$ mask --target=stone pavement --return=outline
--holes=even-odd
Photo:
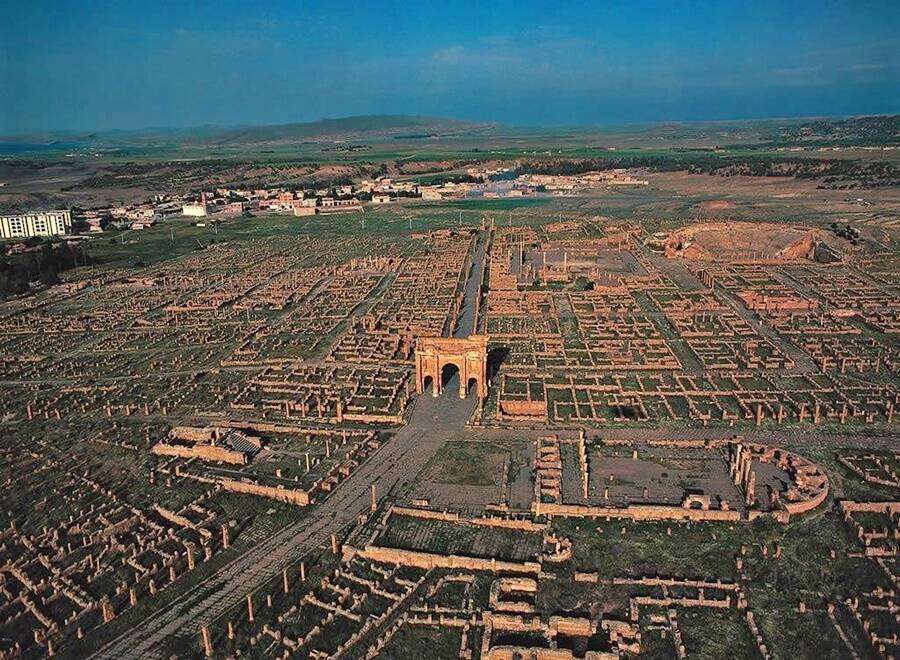
[[[477,332],[477,324],[476,311],[480,302],[480,290],[483,277],[487,241],[483,233],[480,233],[474,253],[472,269],[465,285],[463,303],[460,310],[455,330],[453,334],[454,337],[465,338]]]

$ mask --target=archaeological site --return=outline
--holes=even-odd
[[[900,398],[898,258],[846,244],[821,227],[718,221],[651,231],[641,222],[581,214],[554,221],[483,214],[423,231],[318,233],[224,242],[143,268],[77,268],[59,286],[0,304],[3,498],[0,514],[0,657],[413,658],[608,660],[619,658],[794,658],[900,658],[900,456],[892,440]]]

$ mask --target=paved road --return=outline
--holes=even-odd
[[[486,247],[487,241],[484,234],[480,232],[475,250],[471,272],[464,289],[464,298],[453,336],[464,338],[475,333],[476,311],[480,302],[480,288],[482,282]]]

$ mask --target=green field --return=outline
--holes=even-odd
[[[498,224],[509,220],[508,212],[512,211],[512,222],[517,225],[552,221],[551,213],[535,215],[535,211],[545,206],[549,199],[498,200],[472,200],[451,203],[415,203],[400,205],[387,209],[367,210],[363,213],[352,213],[296,217],[282,215],[232,218],[217,226],[196,227],[193,219],[178,218],[163,221],[150,228],[141,230],[111,231],[86,242],[86,252],[96,265],[133,266],[140,263],[148,265],[201,250],[214,244],[226,244],[230,242],[284,236],[342,236],[366,234],[396,236],[416,232],[480,225],[482,215],[494,213]]]
[[[437,483],[453,485],[489,486],[499,484],[502,464],[510,450],[496,444],[486,444],[461,441],[456,443],[451,441],[444,445],[430,462],[426,469],[426,479]]]

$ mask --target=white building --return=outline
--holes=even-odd
[[[195,217],[206,217],[208,214],[208,205],[204,202],[199,203],[182,205],[182,213],[184,216]]]
[[[71,214],[69,210],[52,210],[41,212],[33,212],[22,214],[0,216],[0,238],[9,239],[58,236],[70,233],[72,228]]]

